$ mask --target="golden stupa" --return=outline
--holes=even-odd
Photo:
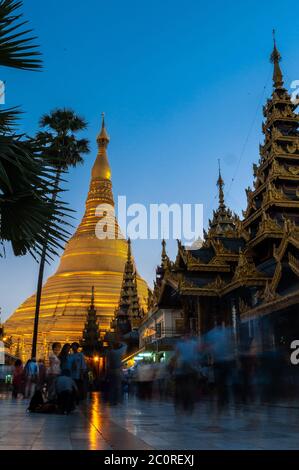
[[[104,331],[108,330],[119,300],[124,268],[127,257],[127,242],[121,234],[117,221],[109,209],[114,206],[111,178],[111,172],[106,151],[109,141],[103,117],[101,130],[97,138],[98,148],[98,153],[92,169],[90,186],[86,202],[86,210],[81,222],[76,231],[67,244],[55,274],[48,278],[42,290],[37,351],[37,357],[46,357],[50,344],[54,341],[66,342],[77,341],[81,338],[91,297],[91,290],[94,285],[94,304],[97,311],[100,329]],[[9,318],[5,324],[6,335],[12,336],[14,345],[19,344],[23,358],[30,356],[35,310],[35,294],[24,302]],[[100,204],[107,204],[108,210],[103,212],[105,219],[114,222],[107,224],[108,232],[114,231],[115,235],[114,239],[110,238],[100,239],[96,236],[96,225],[101,219],[96,211]],[[146,309],[147,303],[148,287],[145,281],[137,274],[138,293],[141,307]]]

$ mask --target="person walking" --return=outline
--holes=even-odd
[[[87,368],[84,356],[82,352],[79,352],[80,345],[76,342],[72,342],[71,348],[73,352],[70,356],[70,366],[71,370],[70,371],[71,377],[75,382],[77,386],[78,390],[78,394],[77,401],[84,399],[84,384],[85,376]]]
[[[43,391],[44,388],[46,383],[46,369],[45,362],[43,359],[39,359],[38,362],[38,375],[37,388],[42,391]]]
[[[199,347],[197,341],[189,335],[187,333],[181,340],[176,343],[175,355],[173,359],[173,369],[175,381],[175,387],[174,404],[176,413],[180,413],[183,412],[190,415],[192,414],[195,406],[198,378],[198,353]]]
[[[22,362],[19,358],[15,362],[14,367],[12,385],[12,396],[13,398],[17,398],[19,394],[23,394],[24,397],[24,370]]]
[[[56,378],[60,375],[61,372],[59,355],[61,348],[61,344],[58,342],[54,342],[52,346],[52,350],[49,355],[49,365],[47,373],[47,388],[48,400],[50,401],[54,401],[55,399],[56,394],[55,389],[55,382]]]
[[[152,396],[153,383],[155,375],[154,374],[155,372],[153,364],[145,360],[145,361],[138,366],[137,371],[137,378],[139,391],[138,396],[139,394],[139,398],[146,400],[151,400]]]
[[[34,394],[38,380],[38,366],[35,358],[33,358],[28,360],[25,366],[24,372],[25,380],[25,389],[24,398],[28,398],[31,399]]]
[[[71,345],[69,343],[65,343],[60,352],[58,357],[60,361],[60,368],[65,371],[68,370],[71,374],[71,357],[70,353],[71,349]]]
[[[108,397],[110,405],[116,405],[122,401],[122,376],[123,378],[122,369],[122,357],[125,353],[127,348],[126,344],[115,341],[112,346],[112,348],[108,350],[107,357],[107,368],[108,390]]]

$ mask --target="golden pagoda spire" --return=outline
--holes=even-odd
[[[97,312],[96,316],[100,323],[103,330],[108,330],[119,301],[125,265],[127,264],[128,244],[121,233],[115,214],[110,208],[114,206],[111,176],[107,155],[107,148],[109,140],[103,116],[97,140],[98,150],[92,172],[84,215],[74,234],[69,240],[61,257],[59,266],[55,274],[48,279],[43,288],[40,318],[40,329],[38,343],[38,355],[44,355],[43,337],[47,335],[47,344],[57,341],[62,342],[68,337],[71,342],[80,340],[84,328],[86,311]],[[5,324],[7,336],[13,335],[16,344],[17,337],[24,338],[24,357],[28,357],[31,352],[32,321],[35,309],[35,296],[31,296],[18,308]],[[129,269],[130,273],[129,291],[136,291],[136,277],[139,297],[133,301],[139,300],[141,310],[147,306],[148,287],[136,271],[132,252]],[[110,236],[104,238],[98,237],[99,222],[101,225],[100,234],[104,232]],[[97,294],[91,295],[92,285]]]
[[[92,169],[92,179],[111,180],[111,171],[110,166],[108,160],[107,152],[106,152],[110,139],[106,130],[105,124],[104,113],[102,113],[102,122],[101,129],[97,137],[98,151],[97,157],[95,161],[94,165]]]
[[[283,88],[283,77],[281,69],[279,63],[281,60],[281,56],[278,50],[276,44],[275,31],[273,28],[273,40],[274,42],[273,51],[271,55],[270,60],[274,65],[273,74],[273,84],[275,88],[275,89],[279,89]]]

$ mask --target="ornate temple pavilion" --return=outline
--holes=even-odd
[[[253,165],[254,180],[253,187],[247,189],[247,207],[243,214],[243,220],[239,220],[225,204],[221,173],[218,179],[219,205],[210,222],[201,249],[189,250],[179,243],[175,262],[165,261],[165,245],[162,254],[162,262],[157,271],[157,277],[149,316],[165,318],[168,311],[175,318],[182,331],[191,331],[196,334],[203,334],[217,326],[232,327],[236,341],[248,342],[254,340],[259,350],[287,348],[299,329],[299,157],[299,115],[295,112],[297,104],[293,102],[284,85],[280,62],[280,56],[274,40],[274,48],[271,57],[273,64],[273,91],[263,110],[265,120],[262,126],[265,141],[260,147],[260,158],[258,164]],[[143,332],[145,339],[151,326],[145,318]]]
[[[90,291],[94,285],[94,306],[96,310],[100,329],[104,331],[109,329],[119,300],[125,264],[127,259],[128,243],[122,236],[116,220],[113,216],[113,224],[108,224],[108,230],[115,230],[115,239],[110,238],[100,239],[96,236],[96,226],[100,219],[96,214],[96,208],[101,204],[106,204],[114,207],[114,202],[112,190],[111,173],[106,150],[109,143],[109,139],[103,118],[101,130],[97,138],[98,148],[98,153],[92,169],[90,186],[86,201],[85,213],[80,224],[66,246],[56,273],[47,280],[42,290],[42,294],[39,325],[38,348],[38,358],[46,355],[50,344],[54,341],[68,342],[78,340],[82,337],[86,315],[90,302]],[[13,336],[14,344],[20,343],[23,357],[30,355],[35,308],[35,294],[24,302],[10,317],[5,324],[6,335]],[[137,284],[140,306],[145,309],[147,305],[148,288],[146,282],[136,273]],[[107,220],[112,216],[108,210]]]

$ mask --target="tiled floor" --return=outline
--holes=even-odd
[[[69,416],[33,414],[26,413],[27,401],[20,399],[14,400],[4,395],[0,396],[0,449],[88,449],[92,450],[151,449],[208,449],[212,450],[227,449],[299,449],[299,408],[291,407],[250,406],[244,409],[232,407],[227,410],[217,420],[212,406],[208,403],[200,403],[193,416],[176,416],[171,403],[143,402],[133,398],[118,407],[111,407],[101,402],[100,396],[96,394],[86,404]]]

